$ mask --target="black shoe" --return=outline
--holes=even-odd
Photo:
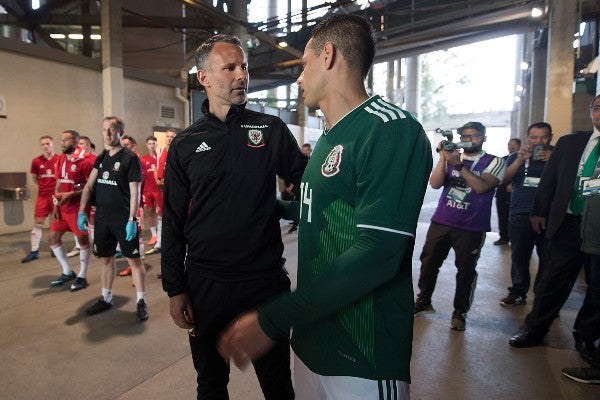
[[[61,274],[61,276],[54,280],[50,283],[52,287],[59,286],[60,286],[67,282],[76,278],[77,276],[74,271],[73,273],[67,275],[65,274]]]
[[[103,297],[100,297],[100,298],[97,303],[85,310],[86,315],[94,315],[107,310],[111,308],[113,303],[109,303],[105,301]]]
[[[147,320],[149,316],[147,306],[144,300],[145,299],[140,299],[137,303],[137,309],[136,314],[137,318],[139,321],[143,321]]]
[[[466,322],[465,315],[467,315],[459,312],[460,311],[454,310],[452,316],[450,326],[451,329],[458,331],[464,331],[466,327]]]
[[[30,251],[21,261],[21,263],[26,263],[35,260],[39,258],[39,253],[36,249],[36,251]]]
[[[600,369],[592,368],[562,368],[562,374],[566,377],[581,383],[592,384],[600,384]]]
[[[87,287],[87,278],[77,277],[74,283],[71,285],[70,290],[72,292],[78,291]]]
[[[506,297],[501,299],[499,303],[503,306],[509,307],[514,306],[524,305],[526,304],[526,300],[524,296],[517,295],[513,293],[509,293]]]
[[[596,349],[593,343],[591,343],[582,339],[577,338],[575,344],[576,349],[579,353],[581,358],[587,363],[593,366],[595,362],[596,354]]]
[[[413,316],[419,316],[421,315],[435,313],[435,309],[432,307],[431,303],[427,303],[421,302],[417,300],[415,303],[414,312]]]
[[[509,243],[509,241],[504,239],[500,239],[498,240],[494,242],[493,241],[493,245],[499,246],[502,245],[508,245]]]
[[[511,337],[509,341],[510,346],[518,348],[525,348],[543,345],[543,336],[537,335],[528,330],[524,330],[524,331]]]

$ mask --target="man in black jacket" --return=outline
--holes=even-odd
[[[290,282],[281,261],[283,250],[276,197],[276,175],[283,177],[298,187],[308,159],[300,150],[296,141],[284,123],[278,118],[246,109],[248,78],[247,59],[238,38],[227,35],[216,35],[205,42],[196,52],[197,75],[200,83],[205,87],[208,98],[203,105],[204,117],[179,134],[170,147],[167,161],[164,191],[162,273],[163,287],[170,297],[170,313],[176,325],[189,331],[192,356],[198,375],[198,399],[228,399],[227,386],[229,378],[228,360],[224,360],[216,349],[217,336],[236,315],[254,308],[274,296],[290,290]],[[279,341],[270,352],[253,364],[266,399],[294,399],[294,393],[291,382],[289,336]]]

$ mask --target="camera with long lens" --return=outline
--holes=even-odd
[[[440,128],[436,128],[435,132],[443,135],[447,139],[441,142],[441,149],[450,152],[459,149],[471,148],[473,145],[471,141],[463,142],[453,142],[453,130],[444,130]]]

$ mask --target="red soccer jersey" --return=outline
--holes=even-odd
[[[61,193],[74,191],[76,186],[78,190],[84,186],[93,168],[94,164],[93,156],[89,153],[80,150],[71,155],[63,154],[60,156],[57,167],[56,176],[60,183],[58,192]],[[60,207],[61,212],[73,213],[77,213],[79,209],[80,197],[77,196]]]
[[[38,186],[38,196],[41,197],[49,196],[54,193],[56,186],[56,170],[58,161],[60,156],[56,154],[48,160],[43,154],[33,159],[31,165],[31,173],[37,176]]]
[[[157,186],[154,174],[157,168],[157,157],[148,154],[140,158],[142,166],[143,182],[143,192],[158,192],[159,190],[158,186]]]
[[[158,160],[157,178],[162,179],[164,179],[165,174],[166,160],[167,160],[168,148],[164,148],[161,153]]]

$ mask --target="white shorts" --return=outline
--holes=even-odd
[[[322,376],[314,373],[294,354],[294,372],[296,400],[410,400],[409,384],[407,382],[395,380],[371,380],[362,378],[346,376]]]

